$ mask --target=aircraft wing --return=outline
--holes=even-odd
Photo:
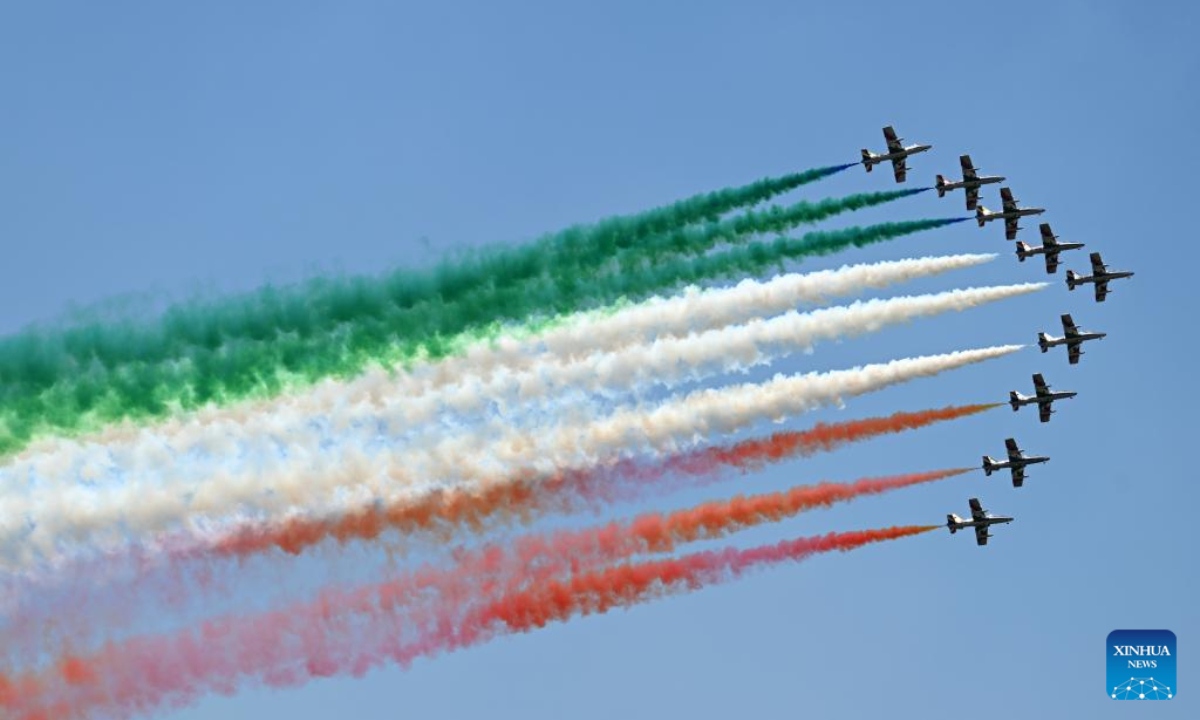
[[[1025,477],[1025,470],[1024,466],[1020,466],[1011,468],[1013,487],[1022,487]]]
[[[1059,264],[1058,252],[1047,252],[1045,255],[1045,261],[1047,274],[1055,274]]]
[[[1049,249],[1057,246],[1056,237],[1053,233],[1049,223],[1041,223],[1039,227],[1042,241],[1042,244]]]
[[[1051,401],[1047,400],[1038,402],[1039,414],[1040,421],[1044,423],[1049,422],[1052,412],[1052,405]]]
[[[1079,331],[1070,314],[1064,314],[1060,317],[1065,336],[1068,339],[1073,338],[1079,335]]]
[[[968,211],[974,211],[977,207],[979,196],[979,190],[978,186],[971,185],[965,189],[966,197],[966,206]]]
[[[1044,396],[1048,393],[1049,387],[1041,373],[1037,373],[1032,376],[1033,382],[1037,396],[1040,398]]]
[[[1081,342],[1067,342],[1068,350],[1069,364],[1078,364],[1080,358],[1082,354],[1081,346]]]
[[[899,152],[903,150],[903,146],[897,134],[891,126],[887,126],[883,128],[883,132],[889,153]]]
[[[1001,189],[1001,194],[1003,211],[1010,212],[1017,210],[1017,203],[1013,196],[1010,188],[1005,187]]]
[[[896,182],[901,183],[906,181],[906,162],[904,157],[900,157],[892,160],[894,174]]]
[[[1095,289],[1095,298],[1097,302],[1103,302],[1108,294],[1108,285],[1107,281],[1098,281],[1094,283]]]
[[[1018,223],[1019,219],[1015,217],[1007,217],[1005,220],[1005,224],[1006,240],[1015,240],[1019,229]]]
[[[1013,461],[1021,459],[1021,453],[1015,439],[1009,437],[1005,442],[1008,460]]]
[[[976,180],[978,176],[969,155],[962,155],[960,158],[960,163],[964,180]]]
[[[1102,275],[1106,273],[1107,269],[1105,264],[1102,260],[1100,253],[1096,252],[1090,254],[1090,258],[1092,269],[1092,275]]]
[[[980,502],[977,498],[969,498],[969,504],[972,515],[972,519],[978,521],[986,518],[986,514]]]
[[[982,546],[987,545],[989,535],[987,526],[975,526],[975,532],[977,545]]]

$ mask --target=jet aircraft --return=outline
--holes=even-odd
[[[976,209],[976,217],[979,227],[983,227],[986,223],[994,220],[1003,219],[1005,223],[1006,239],[1015,240],[1018,232],[1021,228],[1018,224],[1019,218],[1027,216],[1038,215],[1045,212],[1045,208],[1020,208],[1009,187],[1001,188],[1002,207],[1001,211],[992,211],[981,205]]]
[[[981,546],[986,545],[988,538],[993,536],[988,532],[991,525],[1009,523],[1013,521],[1013,517],[994,515],[984,510],[978,498],[969,498],[969,504],[971,511],[971,519],[961,518],[955,514],[947,514],[947,526],[952,534],[963,528],[974,527],[977,544]]]
[[[1020,262],[1024,262],[1027,258],[1040,254],[1045,256],[1046,270],[1048,274],[1055,274],[1059,264],[1059,254],[1063,251],[1077,249],[1084,247],[1084,243],[1062,243],[1058,242],[1048,223],[1041,223],[1039,227],[1042,239],[1042,246],[1031,247],[1023,242],[1017,242],[1017,256]]]
[[[1045,381],[1041,374],[1037,373],[1032,376],[1035,389],[1035,395],[1025,396],[1015,391],[1010,392],[1010,399],[1009,403],[1015,413],[1024,405],[1037,404],[1039,411],[1040,421],[1044,423],[1049,421],[1053,412],[1052,405],[1055,400],[1074,398],[1078,393],[1072,391],[1051,392],[1050,387]]]
[[[871,172],[874,165],[889,161],[892,163],[896,182],[903,183],[906,179],[906,158],[912,155],[932,149],[932,145],[917,145],[903,146],[903,139],[898,137],[892,126],[883,127],[883,132],[887,145],[887,152],[883,154],[876,154],[866,149],[862,149],[862,162],[867,172]]]
[[[1087,341],[1106,338],[1106,333],[1099,332],[1081,331],[1075,324],[1070,314],[1065,314],[1060,317],[1064,332],[1064,337],[1058,338],[1042,333],[1038,333],[1038,344],[1042,353],[1046,353],[1050,348],[1060,345],[1066,345],[1068,349],[1069,364],[1077,364],[1083,352],[1081,348],[1082,343]]]
[[[1005,469],[1011,469],[1012,482],[1014,487],[1021,487],[1026,477],[1025,468],[1030,465],[1048,462],[1051,459],[1047,456],[1027,456],[1022,452],[1013,438],[1008,438],[1005,442],[1007,454],[1007,461],[999,461],[987,455],[983,456],[983,469],[988,477],[994,472]]]
[[[1078,286],[1087,283],[1095,283],[1095,296],[1096,302],[1103,302],[1109,293],[1108,283],[1113,280],[1130,277],[1135,274],[1130,271],[1108,271],[1099,253],[1091,253],[1090,257],[1092,269],[1092,274],[1087,276],[1081,276],[1071,270],[1067,271],[1067,283],[1069,290],[1073,290]]]
[[[974,211],[977,205],[980,186],[1002,182],[1007,178],[1001,176],[980,176],[973,165],[969,155],[961,155],[960,160],[963,177],[961,181],[948,181],[940,174],[936,176],[936,187],[939,197],[944,197],[945,193],[960,188],[965,188],[967,210]]]

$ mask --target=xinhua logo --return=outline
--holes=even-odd
[[[1161,700],[1172,699],[1177,692],[1176,683],[1176,636],[1170,630],[1114,630],[1107,637],[1107,694],[1114,700]]]

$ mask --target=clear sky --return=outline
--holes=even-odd
[[[881,148],[884,123],[936,148],[911,162],[910,186],[957,172],[957,155],[968,151],[984,171],[1007,175],[1020,200],[1050,209],[1022,236],[1032,242],[1040,219],[1138,277],[1117,283],[1105,305],[1062,286],[1065,267],[1083,268],[1087,256],[1076,252],[1043,293],[834,345],[770,369],[817,369],[1033,338],[1071,311],[1081,326],[1109,332],[1076,367],[1038,350],[901,387],[788,424],[1004,398],[1011,388],[1029,392],[1031,371],[1079,394],[1047,426],[1003,408],[976,418],[783,465],[702,495],[977,463],[1012,434],[1030,451],[1054,456],[1019,490],[981,473],[819,512],[739,537],[743,544],[837,529],[939,521],[977,494],[990,509],[1018,516],[985,548],[945,532],[763,572],[736,583],[497,641],[469,651],[288,691],[251,690],[177,711],[175,718],[575,717],[848,717],[960,713],[973,718],[1126,715],[1104,695],[1105,637],[1116,628],[1166,628],[1179,637],[1179,696],[1154,712],[1165,717],[1196,717],[1200,694],[1195,461],[1195,269],[1200,263],[1194,230],[1198,54],[1193,35],[1200,17],[1194,3],[759,3],[384,3],[358,2],[64,3],[47,1],[0,9],[0,330],[9,332],[77,306],[117,298],[139,303],[336,271],[372,272],[485,242],[520,242],[544,231],[782,172],[857,159],[859,147]],[[1017,264],[1000,228],[964,224],[804,266],[968,251],[1003,252],[992,265],[904,289],[1046,279],[1038,263]],[[930,193],[854,217],[855,222],[962,214],[962,194],[943,200]],[[809,198],[893,187],[889,174],[855,169],[803,191]],[[655,503],[656,509],[694,502],[696,493]]]

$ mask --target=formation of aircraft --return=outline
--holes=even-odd
[[[969,498],[969,505],[972,513],[969,520],[952,513],[947,515],[947,525],[952,535],[961,529],[974,528],[977,545],[986,545],[988,538],[992,536],[989,531],[989,527],[993,525],[1011,523],[1015,518],[1008,516],[994,515],[986,511],[978,498]]]
[[[1019,201],[1014,198],[1010,188],[1004,187],[1000,190],[1002,201],[1002,209],[998,211],[992,211],[981,205],[976,209],[976,217],[979,227],[984,227],[986,223],[996,220],[1004,220],[1005,226],[1006,239],[1015,240],[1018,232],[1021,228],[1018,223],[1021,217],[1038,215],[1045,212],[1045,208],[1023,208],[1019,206]]]
[[[1042,353],[1046,353],[1051,347],[1066,345],[1068,349],[1069,364],[1078,364],[1080,358],[1083,353],[1081,346],[1083,342],[1106,338],[1106,333],[1101,332],[1081,331],[1074,322],[1070,314],[1063,314],[1061,320],[1065,336],[1056,338],[1043,333],[1038,333],[1038,344]]]
[[[938,173],[934,187],[941,198],[958,189],[964,189],[967,210],[972,211],[979,227],[1003,219],[1006,240],[1016,240],[1021,227],[1019,219],[1044,213],[1044,208],[1022,207],[1008,186],[1000,186],[1001,209],[993,212],[979,202],[983,186],[1005,183],[1006,177],[998,175],[981,175],[968,154],[959,156],[961,180],[949,179]],[[862,163],[869,173],[874,165],[891,161],[897,183],[905,182],[907,174],[906,158],[931,149],[931,145],[904,145],[892,126],[887,126],[883,129],[888,151],[881,155],[862,149]],[[1016,253],[1019,263],[1039,255],[1043,256],[1047,274],[1056,274],[1062,252],[1084,248],[1082,242],[1060,242],[1048,223],[1039,223],[1041,245],[1034,246],[1021,242],[1016,242]],[[1056,337],[1043,332],[1038,333],[1038,344],[1042,354],[1059,345],[1066,345],[1069,364],[1076,365],[1083,354],[1082,343],[1106,337],[1106,333],[1080,330],[1069,313],[1060,316],[1064,336]],[[1023,487],[1027,466],[1048,462],[1049,456],[1027,456],[1012,437],[1005,440],[1007,454],[1004,460],[984,455],[982,467],[987,477],[1000,470],[1009,470],[1014,488]],[[1035,393],[1027,396],[1013,390],[1009,395],[1009,404],[1015,412],[1025,405],[1037,405],[1040,423],[1047,423],[1054,413],[1053,402],[1077,396],[1075,391],[1052,391],[1040,372],[1032,375]],[[1131,271],[1109,271],[1098,252],[1090,253],[1091,273],[1085,276],[1068,269],[1065,279],[1069,290],[1088,283],[1094,284],[1096,302],[1103,302],[1109,294],[1109,282],[1133,276]],[[978,498],[970,498],[971,517],[967,520],[951,513],[947,518],[947,526],[953,534],[959,529],[974,528],[978,546],[986,545],[991,525],[1011,522],[1014,518],[987,513]]]
[[[887,147],[887,152],[883,154],[876,154],[865,148],[861,150],[862,156],[862,162],[867,172],[871,172],[874,165],[889,161],[892,163],[896,183],[905,183],[907,173],[906,160],[909,156],[930,150],[933,145],[917,145],[903,146],[903,139],[899,137],[891,126],[883,127],[883,132]]]
[[[1030,465],[1045,463],[1051,459],[1047,456],[1028,456],[1021,451],[1014,438],[1009,438],[1005,441],[1007,456],[1007,460],[997,460],[987,455],[983,456],[983,469],[988,477],[994,472],[1005,469],[1010,469],[1013,487],[1021,487],[1026,477],[1025,468]]]
[[[1027,258],[1040,254],[1045,256],[1045,263],[1047,274],[1055,274],[1059,264],[1059,254],[1064,251],[1083,248],[1084,243],[1060,243],[1052,231],[1049,223],[1041,223],[1039,227],[1042,239],[1042,246],[1032,247],[1023,242],[1017,242],[1017,249],[1016,253],[1019,261],[1024,262]]]
[[[960,163],[962,170],[962,181],[946,181],[943,175],[937,174],[935,186],[939,197],[944,197],[946,192],[961,188],[965,189],[967,211],[976,211],[979,195],[979,190],[983,185],[1003,182],[1006,178],[1002,176],[983,176],[979,175],[971,160],[970,155],[960,155]]]
[[[1087,276],[1080,276],[1072,270],[1067,271],[1067,281],[1068,289],[1073,291],[1078,286],[1088,283],[1093,283],[1095,287],[1095,302],[1104,302],[1109,292],[1108,283],[1114,280],[1131,277],[1135,273],[1128,271],[1108,271],[1099,252],[1089,254],[1093,273]]]
[[[1036,404],[1039,410],[1040,422],[1049,422],[1051,415],[1055,413],[1051,405],[1058,400],[1074,398],[1078,392],[1070,391],[1051,391],[1050,387],[1045,381],[1041,373],[1035,373],[1032,377],[1035,390],[1035,395],[1025,396],[1016,391],[1011,391],[1009,403],[1014,412],[1019,410],[1022,406]]]

